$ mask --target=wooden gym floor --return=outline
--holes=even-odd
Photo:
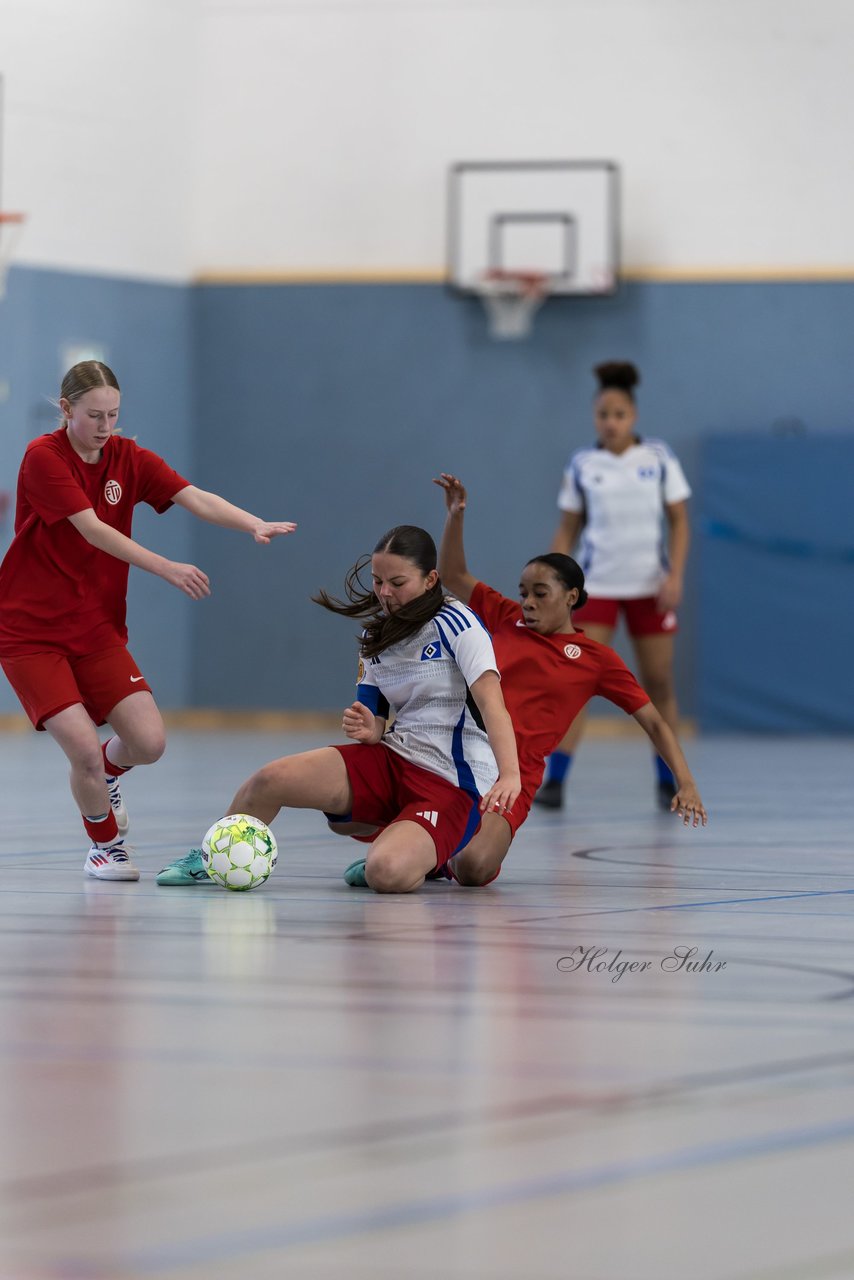
[[[0,831],[0,1172],[1,1280],[684,1280],[851,1280],[854,1264],[850,1187],[854,1161],[854,741],[700,738],[687,748],[711,816],[707,830],[687,830],[654,808],[649,754],[641,740],[587,741],[577,759],[567,811],[530,817],[497,884],[480,892],[438,882],[407,898],[347,889],[340,872],[362,847],[329,835],[319,814],[286,812],[276,823],[281,859],[272,881],[248,895],[216,888],[157,889],[153,873],[192,844],[227,807],[237,783],[268,758],[330,740],[328,734],[177,733],[159,765],[132,774],[125,787],[142,881],[122,886],[83,879],[85,848],[57,749],[39,734],[0,736],[5,805]]]

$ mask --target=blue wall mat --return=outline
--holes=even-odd
[[[854,466],[854,435],[772,436],[768,434],[727,434],[708,438],[702,448],[702,472],[699,709],[702,728],[795,732],[854,732],[854,504],[850,499]]]

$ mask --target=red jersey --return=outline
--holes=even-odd
[[[525,627],[521,605],[479,581],[473,591],[468,606],[479,615],[492,635],[493,646],[502,681],[502,693],[515,730],[522,777],[536,775],[536,786],[542,774],[544,760],[560,742],[575,717],[593,696],[601,695],[632,715],[651,700],[615,651],[580,632],[541,635]]]
[[[127,642],[126,599],[129,565],[89,544],[67,518],[91,507],[104,523],[130,537],[134,505],[144,501],[160,514],[168,509],[175,494],[190,484],[155,454],[120,435],[113,435],[104,445],[99,462],[87,463],[74,451],[64,427],[29,442],[18,478],[15,537],[0,567],[0,656],[13,658],[48,649],[75,657]]]

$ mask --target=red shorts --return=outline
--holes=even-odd
[[[21,657],[0,660],[3,670],[36,730],[44,730],[44,722],[68,707],[81,703],[96,725],[104,724],[113,708],[129,694],[151,690],[125,646],[115,646],[100,652],[79,657],[72,657],[53,651],[44,651]]]
[[[414,821],[429,834],[436,848],[436,866],[441,868],[473,835],[480,825],[479,797],[408,761],[382,743],[370,744],[352,743],[344,746],[336,745],[344,760],[353,794],[352,811],[348,816],[352,821],[384,827],[400,821]]]
[[[501,814],[511,827],[511,840],[515,838],[518,830],[528,817],[533,803],[533,797],[541,784],[543,771],[542,766],[536,779],[523,773],[521,780],[521,790],[509,813]]]
[[[590,597],[583,608],[573,611],[573,622],[583,626],[586,622],[616,628],[620,609],[624,614],[630,636],[641,636],[657,634],[675,634],[678,629],[677,614],[672,610],[662,612],[657,608],[656,597],[649,597],[633,599],[611,599]]]

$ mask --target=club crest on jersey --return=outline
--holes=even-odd
[[[581,656],[582,652],[581,648],[576,644],[567,644],[564,649],[565,656],[570,659],[577,659]]]
[[[111,505],[117,505],[122,497],[122,489],[119,483],[113,479],[109,479],[106,483],[104,489],[104,495],[107,501]]]
[[[424,647],[422,651],[420,661],[427,661],[441,658],[441,647],[439,643],[435,642],[431,642]]]
[[[657,469],[653,466],[640,466],[637,473],[640,479],[655,479],[658,473]]]

